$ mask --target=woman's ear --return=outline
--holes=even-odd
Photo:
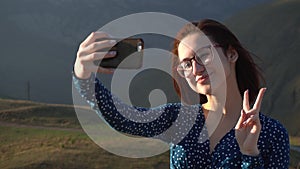
[[[236,62],[238,58],[238,54],[236,53],[229,56],[229,61],[235,63]]]
[[[237,60],[239,56],[238,55],[237,51],[231,46],[229,46],[229,47],[226,54],[227,54],[227,57],[230,62],[235,63]]]

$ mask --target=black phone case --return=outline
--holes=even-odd
[[[139,51],[138,50],[138,45],[142,45],[142,49],[144,48],[143,41],[143,40],[138,38],[136,39],[125,39],[118,42],[115,46],[110,49],[110,51],[115,51],[117,52],[115,57],[111,58],[104,59],[94,64],[96,64],[102,67],[109,68],[113,68],[132,69],[137,69],[141,67],[142,66],[143,56],[143,50]]]

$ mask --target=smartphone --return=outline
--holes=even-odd
[[[103,59],[100,61],[95,61],[95,64],[102,67],[109,68],[133,69],[138,69],[142,67],[144,45],[144,43],[143,39],[139,38],[133,38],[119,39],[111,38],[111,40],[116,40],[117,44],[111,48],[110,49],[106,49],[106,51],[116,51],[116,56],[112,58],[107,58]]]

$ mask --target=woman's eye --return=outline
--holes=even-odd
[[[182,63],[182,67],[185,69],[191,68],[192,66],[192,65],[190,61],[186,61]]]
[[[199,56],[201,59],[209,57],[210,53],[203,53],[199,54]]]
[[[202,54],[198,54],[198,60],[202,62],[205,62],[210,59],[210,53],[200,53]]]

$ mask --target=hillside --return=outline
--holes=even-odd
[[[153,169],[169,167],[169,152],[149,158],[138,159],[121,157],[110,153],[96,145],[82,130],[77,120],[76,114],[71,105],[60,105],[46,104],[20,100],[12,100],[0,99],[0,169],[23,169],[60,168],[81,169],[79,168],[123,169],[126,165],[126,169],[145,168]],[[291,166],[296,166],[299,161],[300,153],[291,150]],[[291,144],[299,146],[299,141],[300,137],[291,137]],[[110,140],[111,145],[118,145],[118,140]],[[84,106],[84,110],[89,111]],[[102,135],[101,137],[106,137]]]
[[[245,46],[260,58],[257,60],[262,69],[266,79],[267,92],[263,102],[263,112],[280,120],[288,129],[291,135],[300,135],[300,125],[299,121],[300,117],[300,76],[299,67],[300,59],[298,55],[300,40],[300,1],[294,0],[290,0],[286,1],[277,1],[273,3],[267,4],[242,12],[227,20],[226,23],[237,35]]]
[[[51,127],[72,128],[81,129],[80,125],[75,112],[73,106],[69,105],[65,105],[47,104],[28,101],[20,100],[14,100],[0,99],[0,122],[8,124],[13,123],[20,125],[40,126],[47,127]]]
[[[30,91],[31,99],[36,101],[52,103],[72,103],[71,86],[71,77],[72,63],[76,55],[76,52],[81,41],[92,31],[96,31],[105,24],[120,17],[133,13],[150,11],[170,13],[189,20],[195,20],[206,17],[212,17],[222,20],[241,10],[271,0],[239,0],[221,1],[217,0],[213,1],[202,1],[194,0],[187,2],[179,0],[175,0],[171,3],[167,1],[151,1],[143,0],[139,1],[131,0],[127,1],[123,0],[91,0],[87,1],[77,0],[0,0],[0,23],[1,27],[0,36],[1,36],[0,47],[1,52],[0,73],[1,78],[6,80],[0,84],[0,96],[4,96],[19,99],[27,99],[27,83],[30,82],[31,89]],[[165,45],[157,42],[153,44]],[[147,40],[147,46],[152,46],[150,45]]]
[[[126,165],[128,169],[141,168],[167,168],[168,164],[169,156],[168,152],[161,155],[150,158],[140,159],[132,159],[114,155],[101,148],[93,142],[81,128],[78,122],[76,114],[72,105],[67,105],[47,104],[21,100],[14,100],[0,99],[0,169],[32,169],[51,168],[55,169],[60,168],[79,169],[83,168],[120,169]],[[118,145],[115,140],[110,140],[110,143]],[[88,111],[86,107],[81,108]]]

